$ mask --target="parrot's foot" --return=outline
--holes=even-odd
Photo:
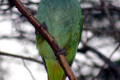
[[[47,29],[47,27],[45,22],[44,22],[41,24],[42,28],[43,26],[46,31]]]
[[[47,27],[45,22],[44,22],[39,26],[42,27],[46,30],[47,30]],[[36,34],[40,34],[39,33],[36,29],[35,32]]]
[[[66,51],[65,49],[59,49],[57,52],[57,56],[63,54],[65,55]]]

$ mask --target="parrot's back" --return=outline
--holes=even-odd
[[[47,27],[47,31],[53,36],[56,41],[58,45],[61,49],[65,49],[66,51],[66,52],[65,56],[69,64],[71,64],[74,58],[78,44],[82,30],[82,16],[80,6],[77,0],[41,0],[40,4],[39,5],[37,16],[38,21],[42,24],[46,25]],[[50,46],[49,45],[43,38],[40,34],[36,34],[36,39],[37,43],[36,44],[37,48],[39,51],[39,53],[42,57],[43,58],[47,69],[48,75],[49,80],[65,80],[65,76],[64,72],[59,64],[58,60],[56,58]]]

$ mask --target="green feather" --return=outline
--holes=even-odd
[[[74,58],[77,48],[82,31],[83,20],[82,19],[82,14],[78,0],[41,0],[41,2],[40,2],[37,14],[37,18],[40,23],[45,23],[47,27],[47,31],[53,36],[56,41],[58,45],[61,49],[65,49],[66,51],[66,52],[65,56],[69,64],[71,64]],[[36,34],[36,44],[37,48],[39,51],[39,53],[42,57],[43,58],[46,65],[49,80],[65,80],[65,74],[63,70],[59,64],[59,63],[50,46],[49,45],[43,38],[40,34]]]

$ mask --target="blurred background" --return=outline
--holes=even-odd
[[[72,66],[72,70],[73,70],[78,80],[120,80],[120,27],[120,0],[79,0],[80,5],[82,9],[84,20],[84,25],[83,32],[81,40],[81,43],[79,44],[77,53],[74,61]],[[10,1],[12,0],[0,0],[0,80],[47,80],[47,74],[43,65],[41,57],[38,54],[35,44],[35,31],[33,27],[19,11],[14,7],[12,2]],[[20,0],[25,6],[32,14],[32,15],[36,16],[38,3],[41,1],[39,0]]]

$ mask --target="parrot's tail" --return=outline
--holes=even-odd
[[[45,65],[47,69],[48,76],[48,80],[65,80],[66,76],[65,78],[65,74],[62,68],[59,64],[57,60],[49,59],[44,59]]]

